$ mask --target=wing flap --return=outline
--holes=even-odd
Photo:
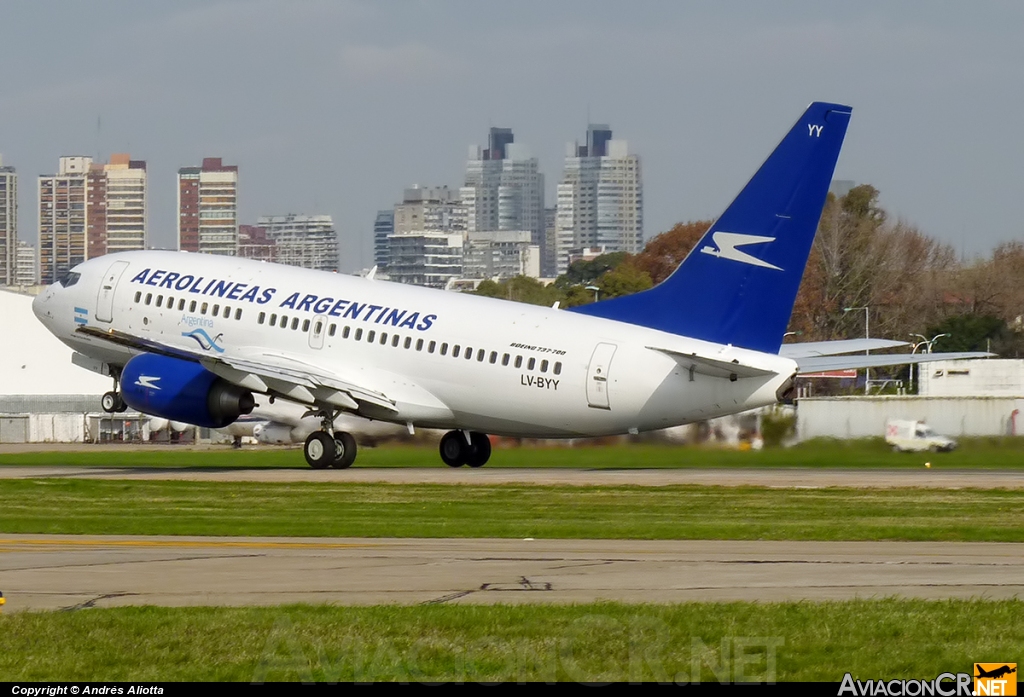
[[[817,356],[828,356],[840,354],[894,348],[909,345],[908,342],[884,339],[855,339],[849,340],[824,341],[784,344],[780,347],[779,355],[796,360],[801,358]]]

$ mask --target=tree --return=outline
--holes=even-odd
[[[635,265],[637,269],[648,274],[653,284],[658,284],[671,275],[713,223],[706,220],[675,224],[670,230],[655,237],[649,241],[642,252],[635,257]]]

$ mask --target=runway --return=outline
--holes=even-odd
[[[643,469],[479,468],[352,468],[345,470],[316,470],[301,468],[233,468],[227,469],[52,466],[0,466],[0,479],[63,478],[229,482],[299,482],[492,485],[511,484],[586,486],[662,486],[681,485],[754,486],[788,488],[813,488],[836,487],[865,488],[1024,489],[1024,470],[942,470],[938,468],[890,469],[733,468]]]
[[[566,540],[233,538],[0,535],[0,589],[8,600],[4,611],[59,610],[136,605],[183,606],[216,605],[273,605],[298,602],[349,605],[457,603],[580,603],[604,600],[637,603],[746,600],[755,601],[822,600],[897,596],[920,598],[1024,598],[1024,543]]]

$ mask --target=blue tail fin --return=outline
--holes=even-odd
[[[776,353],[782,342],[851,114],[851,107],[819,102],[812,103],[764,164],[671,276],[658,286],[640,293],[572,309],[577,312],[648,327],[714,342]]]

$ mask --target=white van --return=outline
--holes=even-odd
[[[894,451],[910,452],[933,451],[951,451],[957,446],[956,441],[947,437],[935,434],[924,422],[908,420],[888,420],[886,426],[885,442],[891,446]]]

